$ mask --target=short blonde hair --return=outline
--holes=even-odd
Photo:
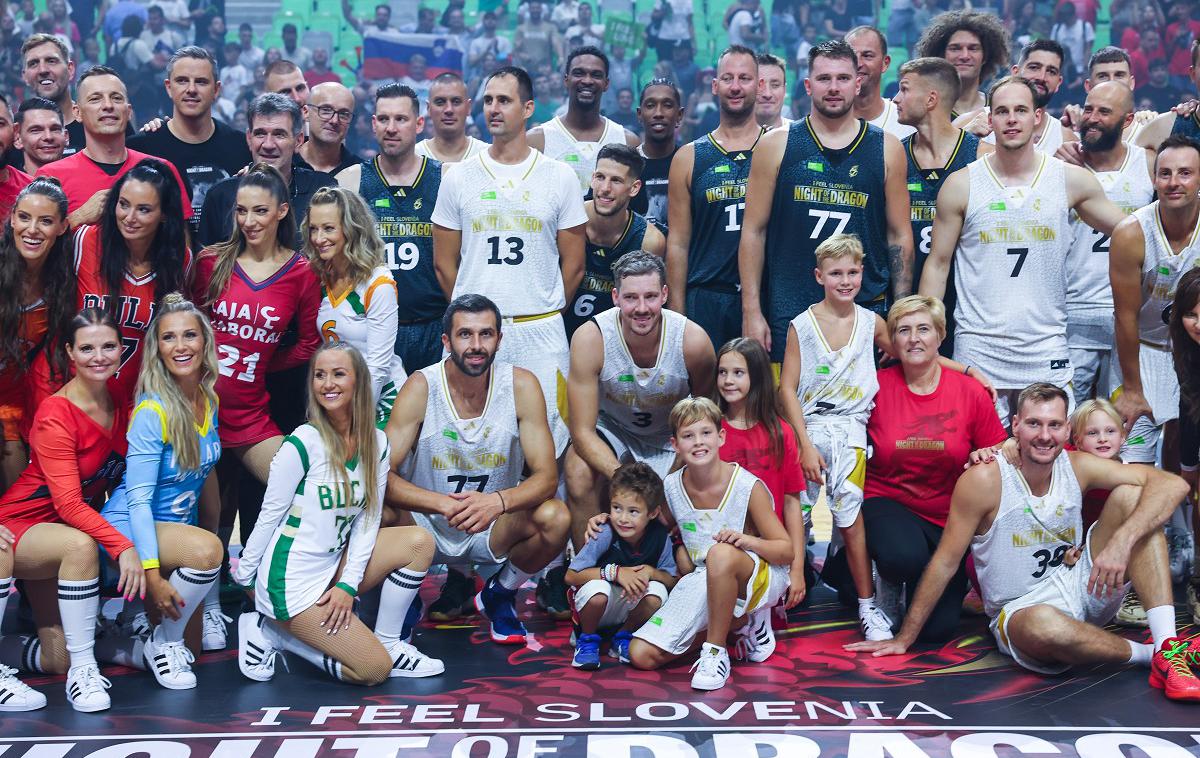
[[[709,421],[719,430],[721,426],[722,415],[716,403],[707,397],[688,397],[677,402],[670,414],[669,419],[672,435],[677,434],[679,429],[701,421]]]
[[[1070,418],[1072,440],[1078,445],[1079,441],[1086,433],[1086,427],[1091,414],[1098,411],[1107,415],[1117,426],[1120,434],[1124,439],[1124,421],[1112,402],[1103,398],[1093,398],[1079,404]]]
[[[819,244],[815,251],[816,262],[818,267],[827,260],[832,260],[846,256],[850,256],[856,264],[861,264],[864,259],[864,252],[862,244],[856,234],[836,234],[829,237]]]
[[[910,315],[923,312],[928,313],[938,336],[939,340],[944,340],[946,335],[946,325],[945,308],[941,300],[930,296],[918,295],[910,295],[895,302],[888,311],[886,322],[889,335],[893,340],[900,320]]]

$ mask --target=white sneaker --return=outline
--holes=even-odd
[[[763,662],[770,658],[776,648],[776,642],[771,623],[771,608],[762,608],[750,614],[747,624],[738,630],[738,638],[734,648],[734,657],[738,660],[747,660],[757,663]]]
[[[691,681],[692,689],[710,691],[719,689],[727,683],[731,672],[730,660],[726,650],[706,642],[702,647],[699,658],[690,670],[694,672]]]
[[[886,613],[877,605],[873,605],[864,610],[860,608],[860,626],[866,641],[884,641],[893,639],[892,622]]]
[[[47,703],[45,695],[30,687],[19,679],[17,669],[6,666],[0,664],[0,712],[15,712],[32,711],[45,707]]]
[[[427,656],[412,645],[402,640],[397,640],[384,646],[393,662],[389,677],[419,678],[438,675],[444,673],[445,669],[443,661]]]
[[[227,629],[226,625],[233,620],[221,612],[220,608],[209,608],[205,607],[203,615],[202,624],[202,650],[206,652],[226,649],[227,645]]]
[[[275,673],[275,658],[280,651],[271,642],[262,628],[265,619],[256,610],[241,614],[238,620],[238,663],[241,673],[248,678],[257,681],[270,681]]]
[[[68,672],[66,682],[67,700],[75,710],[81,712],[94,712],[106,710],[111,707],[111,700],[106,690],[111,686],[111,682],[100,673],[97,665],[93,663],[71,668]]]
[[[1115,617],[1116,623],[1121,626],[1143,628],[1149,628],[1148,617],[1139,597],[1135,591],[1131,590],[1125,596]]]
[[[151,626],[145,611],[140,611],[127,618],[124,613],[118,614],[115,623],[119,630],[119,634],[132,637],[149,635],[151,631]]]
[[[194,656],[182,641],[160,641],[156,630],[145,641],[142,655],[148,670],[152,672],[159,684],[168,689],[182,690],[196,687],[197,679],[191,668]]]

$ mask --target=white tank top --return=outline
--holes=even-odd
[[[597,153],[603,145],[615,143],[625,144],[624,126],[604,116],[604,131],[598,141],[581,141],[575,138],[558,117],[554,117],[543,126],[545,152],[546,156],[567,164],[578,177],[581,193],[585,196],[590,188],[591,177],[595,169]]]
[[[1031,186],[1004,187],[996,177],[985,157],[968,165],[970,184],[968,205],[955,256],[955,282],[957,290],[955,360],[980,367],[998,388],[1023,388],[1034,381],[1047,381],[1065,387],[1071,376],[1066,337],[1066,260],[1071,241],[1064,163],[1046,156],[1037,156],[1042,161]]]
[[[1145,242],[1145,255],[1142,267],[1142,303],[1138,316],[1139,339],[1162,350],[1170,350],[1170,340],[1167,326],[1169,309],[1174,299],[1177,286],[1182,276],[1200,263],[1200,220],[1191,233],[1186,247],[1178,253],[1173,252],[1161,224],[1159,216],[1159,201],[1155,201],[1133,213],[1141,227]]]
[[[1072,211],[1071,216],[1072,245],[1068,254],[1067,311],[1070,322],[1111,326],[1113,319],[1113,304],[1109,272],[1110,236],[1092,229]],[[1147,152],[1143,149],[1128,144],[1125,161],[1117,171],[1093,172],[1108,198],[1125,212],[1131,214],[1151,202],[1155,191],[1149,175]]]
[[[659,446],[666,445],[671,435],[669,416],[675,404],[690,394],[690,383],[683,350],[684,331],[688,319],[674,311],[663,308],[658,355],[654,367],[643,367],[636,365],[625,342],[620,326],[619,309],[612,308],[593,317],[599,327],[604,347],[603,363],[599,377],[599,413],[606,423]]]
[[[724,529],[744,531],[751,493],[759,479],[748,471],[736,464],[735,468],[720,504],[717,508],[696,509],[683,485],[683,476],[686,466],[668,475],[664,482],[666,499],[672,515],[679,527],[679,533],[692,561],[697,567],[704,566],[707,552],[714,543],[713,537]]]
[[[885,99],[885,106],[883,112],[869,123],[880,128],[886,132],[891,134],[899,140],[903,139],[916,131],[915,127],[903,124],[899,121],[897,108],[891,99]]]
[[[471,158],[488,149],[489,144],[471,136],[467,136],[468,147],[466,153],[459,159],[452,161],[434,153],[433,138],[428,138],[420,140],[415,147],[416,154],[440,162],[444,165],[451,165]]]
[[[791,325],[796,332],[801,358],[801,374],[797,391],[806,422],[823,417],[847,417],[860,421],[861,431],[848,441],[851,446],[866,448],[865,425],[879,387],[874,360],[874,342],[875,314],[855,304],[855,320],[849,341],[839,350],[833,351],[819,326],[812,305],[792,320]]]
[[[1001,495],[999,508],[992,524],[986,533],[972,537],[971,548],[986,613],[994,618],[1005,604],[1024,595],[1036,587],[1044,577],[1060,565],[1067,548],[1080,545],[1084,536],[1082,525],[1082,495],[1068,455],[1064,450],[1053,463],[1050,486],[1044,497],[1033,496],[1021,472],[998,455],[997,460],[1001,474]]]

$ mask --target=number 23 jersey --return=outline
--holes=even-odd
[[[444,175],[432,219],[439,226],[461,232],[460,263],[452,297],[467,293],[482,293],[494,301],[504,316],[538,315],[563,309],[566,305],[557,242],[558,231],[586,224],[587,218],[575,173],[568,166],[531,149],[528,158],[516,165],[497,164],[486,152],[460,163]]]

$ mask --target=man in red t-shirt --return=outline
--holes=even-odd
[[[45,165],[38,172],[37,176],[50,176],[59,179],[68,198],[69,220],[72,228],[99,221],[108,190],[120,177],[148,155],[126,148],[126,128],[133,112],[126,87],[114,70],[105,66],[95,66],[81,75],[77,87],[77,99],[74,108],[86,134],[86,147],[70,157]],[[178,182],[184,201],[184,218],[191,218],[193,212],[186,187],[175,166],[165,161]]]
[[[24,187],[31,183],[32,179],[29,175],[14,166],[0,165],[0,224],[8,217],[15,203],[17,196]],[[0,94],[0,156],[6,155],[13,142],[14,130],[13,119],[10,105],[4,97]]]

